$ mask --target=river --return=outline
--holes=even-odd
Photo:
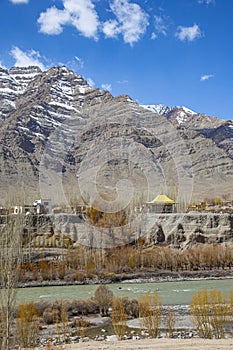
[[[221,291],[229,296],[229,292],[233,290],[233,278],[227,279],[194,280],[162,282],[128,283],[119,283],[106,285],[113,291],[115,296],[125,296],[131,298],[137,298],[141,295],[149,291],[152,293],[156,290],[162,299],[163,304],[176,305],[176,304],[185,305],[189,304],[193,295],[199,290],[206,288],[207,290],[216,289]],[[49,301],[62,300],[85,299],[92,297],[95,291],[98,287],[98,285],[77,285],[75,286],[52,286],[25,288],[18,289],[17,298],[17,303],[20,303],[34,301]]]

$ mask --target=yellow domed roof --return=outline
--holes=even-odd
[[[167,204],[165,203],[169,203],[171,204],[176,202],[165,195],[164,194],[160,194],[156,197],[150,202],[148,203],[159,203],[163,204],[163,203]]]

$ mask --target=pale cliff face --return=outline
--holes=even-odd
[[[36,229],[34,239],[39,245],[42,235],[53,242],[55,238],[64,240],[72,246],[79,246],[79,245],[96,248],[110,248],[136,242],[134,241],[141,237],[145,239],[144,247],[153,246],[168,246],[178,249],[184,249],[191,248],[197,245],[201,246],[211,244],[216,244],[226,246],[233,246],[233,215],[225,213],[224,214],[216,213],[189,213],[165,214],[154,214],[138,215],[138,221],[132,221],[130,226],[115,227],[113,226],[110,230],[100,226],[89,225],[82,214],[77,215],[60,213],[58,214],[34,218],[34,222]]]

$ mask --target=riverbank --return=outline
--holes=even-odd
[[[167,319],[168,311],[173,313],[173,340],[178,339],[195,339],[199,336],[190,314],[189,304],[192,297],[197,291],[205,288],[209,290],[213,289],[218,290],[228,297],[229,293],[232,289],[232,279],[210,279],[208,280],[178,281],[155,283],[130,284],[122,283],[109,285],[108,288],[112,291],[114,296],[124,298],[127,309],[128,315],[126,323],[126,330],[124,336],[124,341],[120,342],[116,341],[115,331],[112,326],[110,316],[102,318],[99,314],[99,306],[93,298],[97,286],[93,285],[62,287],[64,286],[54,287],[34,288],[18,291],[23,293],[22,298],[22,302],[40,300],[35,309],[41,312],[41,317],[44,321],[40,336],[41,345],[45,346],[49,345],[51,340],[53,345],[60,343],[56,341],[57,335],[60,340],[62,335],[57,332],[65,327],[69,338],[69,342],[77,345],[81,342],[81,349],[85,349],[86,344],[88,344],[87,349],[98,349],[94,346],[97,344],[99,349],[103,349],[111,343],[111,349],[118,349],[123,343],[123,349],[131,349],[128,340],[132,340],[137,348],[138,340],[146,338],[149,335],[142,328],[142,324],[137,311],[137,298],[148,292],[153,293],[155,290],[161,298],[162,302],[162,309],[159,335],[163,338],[168,336],[167,331]],[[54,321],[54,315],[64,306],[67,311],[67,315],[65,323],[58,323]],[[155,347],[145,347],[143,342],[143,346],[137,349],[154,349]],[[65,345],[58,350],[65,349],[70,349],[69,345]],[[80,325],[86,325],[81,329]],[[232,336],[227,333],[226,336]],[[150,340],[147,344],[151,344]]]
[[[182,304],[189,304],[194,294],[200,290],[205,289],[211,290],[212,289],[220,290],[224,293],[228,294],[231,289],[232,291],[233,278],[213,278],[211,279],[200,279],[177,281],[173,280],[171,281],[158,281],[154,283],[151,281],[143,283],[115,283],[107,284],[108,288],[113,292],[114,296],[133,298],[137,298],[141,295],[147,293],[149,290],[152,294],[156,290],[162,299],[163,304],[177,305]],[[54,302],[58,300],[70,301],[80,299],[86,300],[93,297],[98,285],[94,284],[87,284],[85,285],[46,286],[40,285],[39,287],[27,288],[19,288],[16,297],[17,304],[28,302]]]
[[[24,288],[54,286],[64,286],[87,285],[112,284],[117,283],[146,283],[153,282],[151,283],[161,282],[184,281],[218,279],[222,279],[233,278],[233,270],[224,270],[220,270],[188,271],[152,271],[144,270],[139,272],[127,273],[114,274],[109,276],[100,277],[97,275],[92,276],[81,281],[54,280],[36,281],[32,281],[21,283],[19,283],[18,288]]]

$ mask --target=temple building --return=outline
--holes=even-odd
[[[174,200],[163,194],[160,194],[151,201],[146,203],[145,206],[148,210],[149,212],[158,213],[171,213],[176,212],[176,204],[177,204]]]

